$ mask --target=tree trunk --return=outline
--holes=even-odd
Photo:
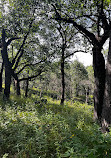
[[[4,64],[3,62],[2,65],[0,75],[0,92],[2,92],[2,77]]]
[[[14,87],[14,91],[17,93],[15,94],[19,96],[20,94],[21,96],[20,89],[20,84],[19,80],[14,78],[13,81]],[[18,77],[17,76],[17,78],[18,78]]]
[[[64,47],[62,51],[61,64],[61,69],[62,83],[62,91],[61,104],[64,104],[64,101],[65,97],[64,99],[65,93],[65,85],[64,72]]]
[[[13,76],[14,80],[15,88],[17,96],[18,95],[20,95],[20,83],[18,77],[16,73],[15,74],[13,69],[11,69],[11,75]]]
[[[8,44],[7,43],[5,40],[6,38],[5,30],[3,28],[2,33],[2,48],[1,53],[3,61],[5,68],[5,85],[4,94],[7,99],[9,98],[10,94],[10,89],[11,81],[11,77],[13,74],[12,65],[10,61],[9,61],[7,49]]]
[[[111,124],[111,32],[110,30],[110,35],[109,48],[107,61],[106,70],[106,79],[105,86],[104,101],[103,107],[102,118],[102,128],[105,130],[107,130],[109,124]]]
[[[75,96],[78,97],[79,95],[79,88],[77,83],[75,86],[76,91]]]
[[[20,90],[20,84],[19,80],[16,80],[16,93],[19,97],[20,93],[21,95]]]
[[[6,65],[5,66],[5,85],[4,94],[7,99],[8,99],[10,95],[10,91],[11,79],[11,73],[10,66]]]
[[[9,62],[7,50],[7,44],[5,40],[5,35],[6,37],[5,32],[5,31],[3,28],[2,33],[2,48],[1,53],[4,65],[5,65],[5,87],[4,94],[7,99],[9,98],[10,92],[11,78],[11,63]]]
[[[94,99],[94,118],[100,120],[101,118],[103,106],[104,91],[105,87],[105,62],[102,52],[101,54],[101,49],[100,47],[96,45],[96,46],[93,47],[93,66],[94,70],[95,82]]]
[[[29,80],[26,80],[26,86],[25,93],[25,97],[29,96],[28,95],[28,92]]]
[[[86,96],[86,100],[85,102],[87,105],[88,101],[88,88],[85,88]]]

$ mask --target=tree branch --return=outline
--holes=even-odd
[[[14,40],[19,39],[21,38],[19,37],[14,37],[10,39],[6,42],[7,46]]]
[[[91,20],[95,23],[97,24],[97,21],[91,17],[93,15],[89,15],[83,14],[82,16],[78,16],[76,19],[85,17]]]
[[[102,47],[104,43],[105,43],[109,36],[109,33],[111,29],[108,30],[101,36],[100,40],[100,44]],[[110,25],[110,27],[111,27],[111,26]]]
[[[54,5],[52,5],[54,8],[56,15],[56,17],[54,19],[58,21],[58,20],[61,21],[66,22],[72,24],[73,24],[73,25],[76,29],[80,31],[84,34],[85,34],[86,37],[91,40],[92,44],[95,45],[96,44],[97,45],[98,44],[99,46],[99,43],[94,34],[90,32],[84,27],[83,26],[76,23],[73,19],[69,18],[65,18],[61,17],[61,16]]]
[[[18,63],[19,63],[21,57],[22,57],[24,50],[22,49],[20,54],[15,64],[14,69],[14,70],[18,67]]]
[[[36,75],[30,76],[25,78],[25,77],[18,80],[20,82],[26,80],[30,80],[39,76],[43,71],[39,70],[41,71]]]
[[[102,0],[101,5],[101,9],[99,13],[99,15],[102,21],[104,32],[107,32],[105,31],[109,30],[109,25],[105,14],[103,8],[103,0]]]
[[[23,71],[26,67],[30,66],[34,66],[39,64],[45,61],[47,59],[45,59],[41,61],[33,64],[27,64],[22,67],[17,73],[18,74]]]
[[[75,54],[76,53],[80,52],[87,53],[86,51],[81,50],[77,50],[72,53],[65,56],[65,59]]]
[[[16,64],[14,63],[16,62],[19,62],[20,58],[18,58],[18,59],[17,58],[20,53],[20,51],[23,56],[23,53],[21,51],[22,49],[25,44],[27,37],[30,32],[31,26],[32,28],[32,24],[34,19],[30,22],[29,27],[29,29],[27,33],[24,37],[23,41],[16,55],[12,61],[12,65]],[[19,61],[16,61],[16,59],[18,60]],[[17,66],[18,66],[18,65],[17,64]]]

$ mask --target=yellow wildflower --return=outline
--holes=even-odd
[[[73,134],[70,138],[74,137],[76,135]]]

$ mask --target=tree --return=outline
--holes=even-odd
[[[32,42],[34,40],[33,35],[35,38],[36,36],[37,35],[34,36],[35,32],[36,31],[37,31],[39,25],[39,21],[36,17],[39,15],[42,10],[43,9],[39,8],[39,3],[35,1],[31,0],[33,1],[28,2],[30,1],[23,2],[21,1],[12,1],[11,3],[4,0],[2,5],[3,5],[4,11],[2,10],[1,12],[2,18],[0,19],[2,23],[2,39],[1,46],[2,50],[1,52],[5,69],[5,88],[4,93],[7,98],[9,98],[10,92],[11,77],[13,76],[14,80],[15,79],[17,87],[17,94],[20,95],[20,81],[25,80],[32,80],[30,79],[37,77],[39,73],[40,75],[41,70],[39,69],[37,74],[27,77],[18,79],[20,78],[18,77],[21,73],[22,71],[28,67],[37,66],[37,64],[41,63],[47,60],[42,56],[40,59],[40,53],[38,58],[37,55],[37,54],[32,55],[28,55],[30,53],[28,52],[26,51],[27,43],[31,37],[31,41],[30,45],[33,43],[33,47],[35,44],[35,42]],[[16,39],[20,39],[18,38],[22,39],[12,43],[13,49],[17,50],[18,51],[13,51],[13,54],[11,58],[10,57],[10,51],[11,47],[10,43]],[[21,64],[21,58],[22,60],[25,54],[25,60],[24,64]],[[5,8],[5,4],[4,3],[6,3],[9,8]],[[37,60],[36,62],[34,56],[36,56]],[[30,59],[32,60],[29,60],[29,56],[31,56]],[[22,5],[25,3],[27,5]],[[4,13],[5,10],[5,15]],[[38,60],[39,58],[39,62]]]
[[[61,81],[62,85],[62,93],[61,93],[62,95],[61,100],[61,104],[64,104],[65,96],[65,71],[64,73],[65,65],[65,60],[68,56],[69,55],[70,57],[70,54],[67,49],[70,48],[70,44],[72,41],[70,40],[73,40],[73,37],[71,33],[72,32],[74,31],[70,28],[70,25],[62,26],[62,24],[59,24],[59,27],[57,28],[60,34],[61,40],[60,50],[61,54],[61,60],[60,58],[61,62],[61,73],[62,83]]]
[[[11,77],[12,73],[12,69],[11,66],[12,68],[11,62],[10,62],[8,57],[7,48],[11,41],[19,38],[16,37],[12,38],[10,40],[9,39],[7,43],[6,40],[6,36],[4,28],[2,31],[2,48],[1,53],[3,60],[3,62],[5,66],[5,88],[4,93],[7,99],[8,98],[9,98],[10,91]]]
[[[87,66],[86,69],[88,73],[88,79],[90,83],[91,91],[92,96],[94,92],[94,71],[92,66]]]
[[[71,76],[72,84],[72,89],[73,93],[76,97],[79,96],[79,93],[82,89],[82,81],[88,79],[88,75],[87,71],[85,67],[82,63],[77,60],[75,60],[71,65],[71,74],[72,78]]]
[[[92,45],[93,46],[92,50],[93,54],[93,64],[95,80],[94,102],[94,112],[95,118],[101,120],[103,107],[103,103],[105,84],[105,75],[106,77],[105,70],[105,61],[102,52],[102,48],[105,42],[109,37],[109,35],[111,27],[109,7],[110,7],[109,1],[101,0],[103,1],[92,1],[88,0],[87,3],[85,0],[81,2],[82,1],[77,1],[74,3],[75,2],[68,0],[63,7],[63,11],[62,8],[60,13],[58,6],[56,8],[54,5],[55,15],[55,20],[61,21],[72,24],[75,28],[79,30],[88,40]],[[64,12],[64,7],[65,7],[66,8]],[[90,28],[92,28],[91,32],[90,29]],[[100,31],[103,30],[103,33]],[[91,26],[89,25],[90,23],[91,25]],[[67,7],[64,6],[69,6]],[[88,26],[87,24],[88,21]]]
[[[68,24],[63,24],[60,22],[59,21],[56,25],[56,27],[58,31],[57,33],[58,35],[58,39],[56,39],[56,41],[58,40],[58,45],[54,47],[57,47],[58,52],[57,54],[57,58],[60,58],[61,68],[60,67],[61,71],[61,104],[64,104],[65,96],[65,84],[66,86],[65,77],[65,64],[66,60],[67,60],[76,53],[80,51],[83,52],[85,52],[84,48],[83,50],[81,50],[76,48],[77,46],[77,40],[79,43],[78,38],[78,31],[74,31],[76,30],[70,26],[72,25]],[[55,38],[54,36],[53,38]],[[59,32],[59,35],[58,33]]]
[[[19,60],[18,55],[21,51],[21,50],[23,47],[27,37],[28,33],[26,35],[24,38],[23,42],[19,50],[13,60],[14,61],[11,61],[9,60],[8,47],[12,41],[17,40],[15,39],[20,39],[17,36],[17,32],[20,36],[19,30],[21,30],[21,26],[22,27],[22,31],[20,32],[24,33],[22,32],[24,28],[23,26],[19,25],[20,23],[20,21],[17,21],[23,19],[21,20],[23,21],[22,25],[24,23],[26,19],[24,17],[24,20],[22,15],[22,18],[21,19],[19,18],[15,23],[15,16],[16,16],[20,15],[20,11],[18,14],[15,14],[14,10],[15,8],[15,4],[17,3],[12,2],[12,4],[8,3],[7,1],[3,1],[2,5],[3,5],[4,10],[1,10],[1,19],[0,19],[2,22],[2,32],[1,49],[2,47],[1,53],[5,69],[5,88],[4,93],[7,99],[8,97],[9,99],[10,92],[11,76],[12,76],[18,80],[16,73],[13,71],[15,70],[11,68],[15,65],[16,65],[15,62],[19,62],[16,60]],[[6,3],[12,8],[6,8],[4,3]],[[29,30],[32,24],[32,21],[29,26]],[[16,13],[18,10],[18,8],[16,8]],[[6,34],[6,29],[4,28],[7,28],[7,32]],[[24,11],[23,9],[23,14],[24,14],[25,9]],[[12,10],[10,9],[13,8]],[[11,13],[13,12],[14,14]],[[14,19],[13,21],[11,20]],[[23,55],[23,50],[22,53]],[[19,24],[17,23],[19,22]],[[26,23],[25,24],[26,26]]]
[[[108,127],[109,125],[110,123],[111,125],[111,29],[110,31],[110,35],[109,44],[109,48],[107,60],[106,69],[106,77],[105,88],[104,97],[104,101],[102,115],[102,128],[103,132],[109,131]]]
[[[3,78],[2,80],[3,71],[4,63],[2,62],[0,75],[0,92],[2,92],[2,84]]]

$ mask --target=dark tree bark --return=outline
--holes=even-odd
[[[26,82],[25,93],[25,97],[29,96],[28,95],[28,89],[29,83],[29,79],[27,79]],[[29,72],[28,70],[27,77],[29,77]]]
[[[5,66],[5,85],[4,94],[7,99],[8,99],[10,95],[10,91],[11,79],[11,73],[10,66]]]
[[[4,64],[3,62],[2,65],[0,75],[0,92],[2,92],[2,77]]]
[[[20,83],[18,78],[18,74],[13,71],[15,70],[11,69],[11,76],[13,76],[14,81],[14,85],[16,92],[17,96],[18,95],[22,94],[20,92]]]
[[[1,53],[5,69],[5,85],[4,94],[7,99],[9,98],[10,94],[10,89],[11,81],[12,71],[13,73],[12,69],[12,65],[10,61],[9,61],[7,49],[8,46],[11,42],[12,41],[19,38],[16,37],[12,38],[6,42],[6,36],[4,28],[2,31],[2,40],[1,49],[2,47]]]
[[[11,63],[9,62],[7,50],[7,44],[5,40],[5,31],[3,28],[2,33],[2,48],[1,53],[4,65],[5,65],[5,85],[4,94],[7,99],[9,98],[10,92],[11,77]]]
[[[75,94],[77,98],[79,95],[79,89],[78,84],[74,85],[76,86],[75,90],[76,88],[76,93]]]
[[[106,68],[106,79],[105,86],[104,101],[103,105],[102,118],[102,131],[103,129],[105,133],[108,129],[109,124],[111,124],[111,29],[110,31],[110,35],[109,48],[107,61]]]
[[[111,105],[111,32],[110,30],[110,35],[109,48],[107,61],[106,68],[106,81],[105,88],[104,103],[105,108],[106,107],[110,107]]]
[[[93,65],[94,71],[95,83],[94,98],[94,117],[95,119],[99,119],[100,121],[102,112],[103,104],[104,93],[105,85],[105,61],[102,53],[101,52],[101,47],[100,47],[96,45],[93,48]]]
[[[62,51],[61,64],[61,69],[62,83],[62,91],[61,104],[64,104],[65,94],[65,84],[64,71],[64,47],[63,45]]]
[[[29,80],[26,80],[26,84],[25,93],[25,97],[27,97],[28,96],[28,92]]]
[[[20,84],[17,74],[14,74],[13,77],[15,77],[15,83],[16,89],[16,93],[19,97],[20,93],[21,95],[20,90]]]
[[[16,81],[16,93],[18,96],[21,95],[20,90],[20,83],[18,79]]]

